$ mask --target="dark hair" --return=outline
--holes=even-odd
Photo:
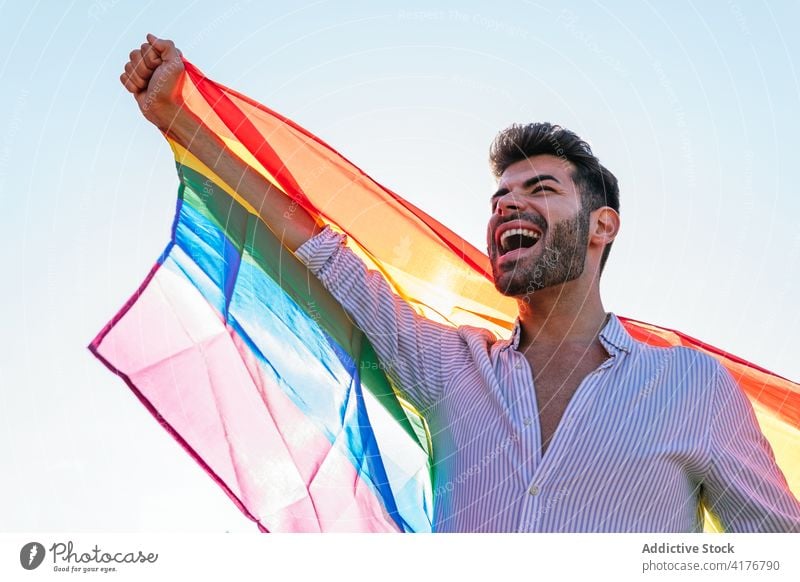
[[[582,211],[589,212],[607,205],[619,213],[619,189],[616,177],[600,163],[597,157],[593,154],[590,146],[575,133],[558,125],[542,122],[543,123],[514,124],[498,133],[490,148],[490,163],[495,177],[499,178],[506,169],[514,163],[536,155],[547,154],[555,156],[572,163],[575,168],[572,178],[581,195]],[[602,273],[613,243],[608,243],[605,248],[601,258],[600,267]]]

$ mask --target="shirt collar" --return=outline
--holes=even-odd
[[[630,353],[634,346],[634,340],[625,329],[617,317],[614,313],[610,313],[608,321],[600,333],[599,338],[610,354],[614,348]]]
[[[600,332],[599,337],[602,344],[611,355],[619,351],[623,351],[630,353],[634,345],[634,341],[630,334],[626,331],[617,317],[614,313],[610,313],[608,320]],[[521,334],[521,323],[518,315],[515,321],[512,333],[507,346],[512,348],[518,351]]]

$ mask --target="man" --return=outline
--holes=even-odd
[[[148,35],[148,42],[132,52],[120,81],[134,95],[145,117],[197,156],[253,206],[267,224],[325,286],[365,332],[392,380],[425,416],[430,427],[434,454],[434,531],[696,531],[703,527],[702,507],[707,505],[730,531],[800,531],[800,505],[791,494],[746,399],[727,372],[715,360],[694,350],[654,348],[632,340],[614,315],[605,311],[599,294],[599,277],[620,225],[617,181],[574,133],[546,123],[510,127],[497,137],[490,153],[499,188],[492,196],[487,244],[497,290],[518,300],[519,314],[511,339],[499,341],[486,330],[465,326],[456,329],[424,319],[392,292],[381,275],[368,269],[344,244],[345,237],[323,226],[236,157],[181,105],[182,60],[173,43]]]

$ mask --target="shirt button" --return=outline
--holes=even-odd
[[[534,496],[538,495],[539,491],[539,487],[536,485],[530,486],[529,493]]]
[[[523,421],[524,425],[526,426],[530,426],[532,423],[532,419],[528,417],[526,417]]]

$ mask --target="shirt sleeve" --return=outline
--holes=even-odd
[[[704,486],[706,499],[710,510],[718,516],[725,530],[732,532],[800,532],[800,504],[790,490],[785,478],[776,463],[772,449],[760,429],[752,407],[746,396],[725,368],[719,364],[714,384],[715,392],[710,411],[712,415],[708,440],[710,457]]]
[[[370,341],[386,374],[409,401],[420,411],[427,409],[441,398],[446,378],[443,370],[458,336],[456,328],[434,322],[417,313],[406,301],[393,292],[380,272],[367,269],[365,263],[345,245],[347,237],[327,227],[300,246],[295,253],[339,303]]]

